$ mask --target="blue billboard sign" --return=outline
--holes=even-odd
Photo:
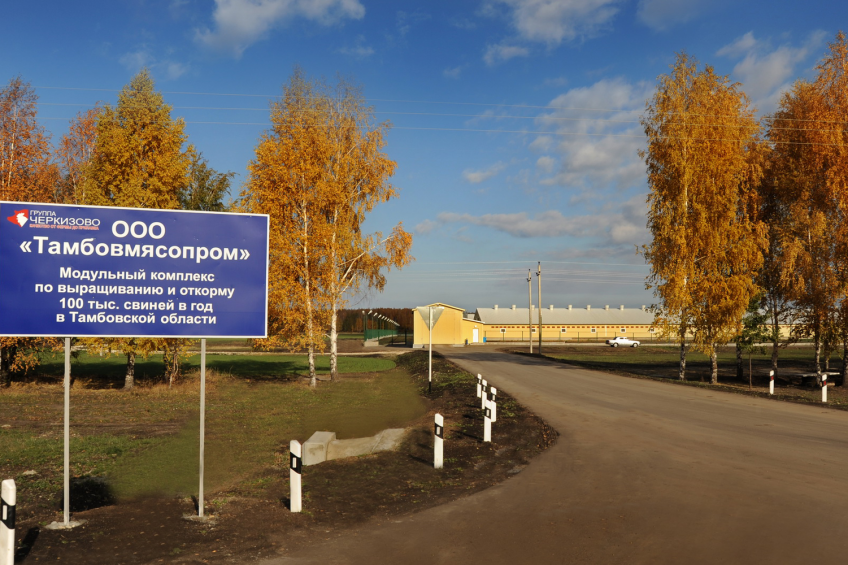
[[[267,337],[267,294],[269,217],[265,215],[8,202],[0,202],[0,336],[150,337]]]

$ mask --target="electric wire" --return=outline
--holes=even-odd
[[[606,112],[629,113],[643,112],[644,108],[623,109],[619,108],[565,107],[553,105],[540,105],[497,103],[452,101],[437,101],[402,99],[374,98],[365,98],[366,102],[379,102],[392,103],[472,106],[507,108],[540,109],[563,111]],[[163,94],[205,96],[238,97],[247,97],[273,99],[279,98],[279,94],[224,93],[181,91],[159,91]],[[45,86],[34,86],[35,89],[50,90],[84,91],[101,92],[121,92],[123,89],[112,89],[73,87]],[[776,120],[847,124],[845,120],[819,120],[791,118],[770,115],[759,119],[764,120]],[[689,112],[668,112],[667,115],[686,115],[702,117],[727,118],[734,118],[737,116],[730,114],[705,114]]]

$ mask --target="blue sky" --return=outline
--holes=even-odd
[[[814,77],[816,64],[848,14],[845,2],[812,0],[807,2],[704,0],[471,0],[455,2],[373,2],[366,0],[130,0],[119,2],[13,2],[4,7],[4,31],[0,38],[0,82],[20,75],[38,89],[41,120],[58,142],[72,116],[99,101],[114,103],[117,92],[143,65],[150,68],[174,115],[185,118],[190,140],[216,170],[237,172],[235,191],[239,189],[258,138],[267,125],[268,105],[298,64],[310,75],[332,79],[339,73],[361,84],[379,119],[392,122],[386,152],[399,163],[393,182],[400,190],[400,198],[376,210],[368,220],[368,229],[387,231],[400,220],[414,235],[414,263],[400,272],[392,271],[385,292],[356,298],[355,306],[413,306],[439,301],[467,308],[527,303],[527,270],[542,260],[544,305],[639,305],[655,301],[643,283],[647,268],[634,250],[649,239],[645,226],[646,171],[636,152],[645,145],[638,121],[659,75],[664,73],[682,49],[739,82],[761,114],[772,112],[780,95],[795,79]]]

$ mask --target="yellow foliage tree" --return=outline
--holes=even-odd
[[[848,118],[848,47],[844,33],[839,32],[828,53],[817,67],[818,74],[814,82],[798,81],[782,98],[777,111],[771,118],[768,136],[773,145],[769,168],[770,180],[788,212],[780,235],[785,258],[782,264],[782,281],[788,287],[800,313],[800,331],[813,337],[816,351],[815,370],[822,371],[821,357],[829,358],[829,351],[848,336],[848,309],[845,304],[848,285],[848,222],[844,219],[848,208],[848,135],[844,126]],[[843,359],[848,362],[848,348],[843,344]]]
[[[97,119],[95,151],[86,169],[84,204],[143,208],[170,209],[179,208],[178,194],[189,183],[189,168],[194,150],[191,146],[183,148],[187,140],[184,120],[170,118],[171,107],[165,103],[161,93],[155,91],[155,84],[148,70],[143,69],[119,92],[117,105],[105,105]]]
[[[693,346],[711,357],[711,383],[717,383],[716,346],[729,342],[741,329],[741,321],[750,300],[758,291],[754,278],[762,262],[762,253],[767,243],[765,226],[755,218],[755,188],[761,176],[761,152],[758,147],[759,126],[744,94],[724,76],[717,75],[709,65],[699,72],[696,61],[680,53],[669,75],[659,76],[659,85],[642,121],[648,140],[648,149],[640,154],[648,166],[649,198],[648,225],[654,239],[642,250],[652,269],[647,283],[660,300],[657,322],[667,334],[676,333],[681,348],[680,379],[685,378],[685,341],[687,333],[691,333]]]
[[[170,115],[171,108],[164,101],[148,71],[144,68],[119,93],[117,106],[105,105],[97,118],[95,147],[88,164],[83,167],[81,189],[77,195],[83,204],[163,209],[175,209],[180,207],[179,196],[189,183],[189,170],[194,149],[190,145],[184,149],[187,140],[182,119],[173,120]],[[134,371],[136,356],[145,357],[165,346],[160,339],[121,338],[117,339],[88,341],[92,349],[111,353],[116,350],[127,356],[127,366],[124,389],[131,389],[134,385]]]
[[[58,167],[53,163],[49,135],[37,121],[37,96],[31,85],[16,77],[0,90],[0,200],[30,202],[53,202],[59,179]],[[38,352],[45,349],[56,349],[61,347],[62,341],[55,338],[0,337],[0,385],[10,384],[12,372],[25,372],[38,364]]]
[[[360,91],[345,81],[331,87],[322,82],[308,80],[300,69],[296,69],[280,100],[271,103],[272,128],[264,134],[249,167],[250,175],[242,195],[242,206],[246,211],[271,214],[271,257],[269,279],[269,333],[273,336],[262,345],[269,346],[281,344],[292,349],[304,348],[308,351],[311,383],[315,384],[314,353],[324,348],[324,334],[328,327],[331,347],[331,375],[336,375],[336,313],[346,304],[348,296],[365,286],[381,290],[385,284],[384,270],[392,266],[401,267],[408,262],[411,237],[399,224],[387,238],[378,233],[368,235],[361,232],[365,216],[377,204],[397,196],[396,189],[388,183],[396,164],[383,154],[385,124],[373,125],[373,111],[365,105]]]
[[[37,96],[31,85],[16,77],[0,90],[0,200],[12,201],[51,202],[55,200],[54,195],[59,177],[58,169],[52,160],[52,151],[49,135],[37,121]]]
[[[328,238],[324,243],[325,257],[320,266],[321,282],[330,309],[329,332],[331,381],[337,378],[338,311],[346,307],[350,297],[360,293],[364,288],[382,291],[386,282],[384,272],[393,267],[401,268],[411,261],[410,250],[413,238],[399,223],[386,238],[381,232],[366,234],[361,230],[366,216],[376,205],[397,197],[397,189],[388,182],[397,165],[384,154],[384,136],[389,124],[373,124],[373,109],[366,105],[360,89],[345,81],[339,81],[335,88],[320,84],[314,85],[311,94],[320,106],[324,127],[323,133],[329,145],[329,157],[323,165],[328,189],[325,196],[324,215],[328,224]]]
[[[70,123],[69,130],[61,139],[57,151],[57,157],[62,169],[62,179],[57,197],[57,201],[68,204],[80,204],[87,201],[84,190],[86,186],[86,169],[92,158],[95,149],[97,136],[97,119],[101,111],[100,106],[79,113]]]

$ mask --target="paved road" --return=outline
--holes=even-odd
[[[394,522],[371,524],[317,546],[265,564],[279,564],[527,564],[740,564],[845,563],[848,558],[848,412],[748,398],[744,396],[621,377],[520,356],[472,349],[444,348],[441,352],[472,373],[480,373],[545,419],[561,433],[559,441],[520,474],[484,492]]]

